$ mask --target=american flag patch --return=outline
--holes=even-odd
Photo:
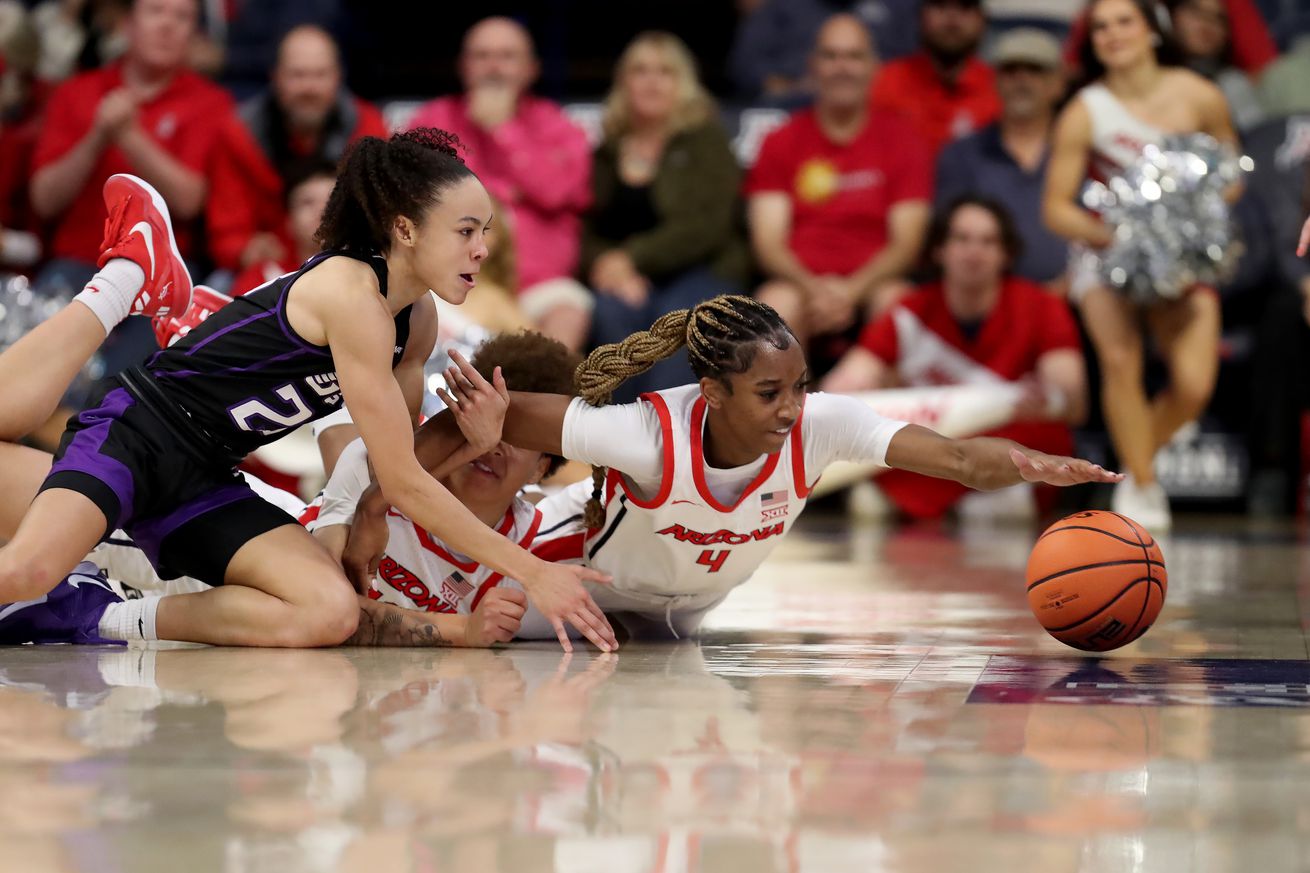
[[[455,572],[446,578],[444,587],[454,592],[461,599],[466,597],[474,591],[475,587],[464,578],[461,573]]]
[[[785,515],[788,509],[789,492],[785,490],[766,492],[761,493],[761,499],[762,521],[767,521]]]

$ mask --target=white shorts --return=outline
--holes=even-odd
[[[607,585],[585,583],[587,589],[598,606],[614,624],[622,626],[631,639],[652,640],[686,639],[696,634],[705,616],[725,598],[727,594],[668,596],[641,595],[617,590]],[[533,605],[529,605],[515,638],[525,640],[554,640],[556,636],[553,627]],[[576,629],[569,627],[569,637],[576,640],[582,636]],[[500,584],[521,589],[517,582],[508,581]]]
[[[639,592],[609,585],[586,583],[586,587],[599,608],[627,630],[631,637],[645,639],[676,639],[694,635],[705,615],[727,596],[723,591],[689,593],[676,595]],[[536,506],[542,513],[540,532],[532,547],[533,553],[544,559],[560,563],[584,564],[585,536],[587,532],[583,519],[592,488],[590,480],[582,480],[552,494]],[[554,630],[541,614],[530,604],[517,637],[521,639],[555,639]],[[508,580],[500,584],[520,587],[517,582]],[[623,580],[615,580],[620,587]]]

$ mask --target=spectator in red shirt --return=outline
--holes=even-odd
[[[901,115],[911,122],[928,145],[934,158],[946,143],[987,125],[998,117],[1001,107],[992,69],[975,54],[987,26],[980,0],[923,0],[919,16],[921,50],[913,55],[887,63],[878,74],[871,96],[874,107]]]
[[[456,133],[467,150],[466,160],[495,198],[507,207],[508,215],[497,215],[497,221],[511,221],[519,255],[520,301],[526,314],[548,335],[576,351],[585,344],[590,324],[591,294],[572,277],[578,268],[582,229],[581,216],[591,202],[591,152],[585,133],[569,120],[557,104],[528,93],[540,70],[529,34],[520,24],[502,16],[480,20],[465,35],[459,66],[465,94],[439,98],[421,106],[410,122],[413,127],[435,127]]]
[[[295,270],[304,262],[319,251],[320,247],[314,237],[321,222],[322,215],[336,181],[336,165],[327,161],[304,168],[300,176],[287,181],[284,207],[286,222],[280,235],[291,243],[281,259],[270,258],[252,263],[236,276],[230,290],[231,296],[241,296],[277,277]]]
[[[1067,454],[1073,449],[1069,425],[1082,421],[1087,406],[1085,369],[1076,325],[1065,301],[1040,286],[1009,274],[1023,246],[1010,216],[998,202],[968,195],[957,200],[937,216],[929,236],[929,248],[941,279],[919,287],[865,329],[858,343],[823,381],[824,391],[850,392],[899,387],[972,384],[991,385],[1025,380],[1030,388],[1016,413],[1016,422],[988,435],[1014,439],[1056,454]],[[968,492],[963,486],[903,471],[888,471],[874,482],[899,510],[915,518],[933,518],[942,514]]]
[[[379,110],[349,93],[343,86],[338,48],[329,33],[316,26],[305,25],[292,29],[281,42],[270,88],[241,104],[225,119],[211,169],[212,189],[206,212],[211,256],[220,269],[241,270],[259,263],[287,261],[295,256],[295,243],[286,235],[285,185],[323,162],[339,163],[349,144],[365,136],[386,137],[386,127]]]
[[[843,14],[831,17],[820,30],[811,61],[817,97],[812,109],[800,111],[766,139],[746,182],[751,240],[757,259],[770,278],[755,295],[778,311],[805,345],[819,368],[823,358],[835,359],[841,338],[856,330],[865,310],[878,311],[894,299],[902,277],[918,259],[930,212],[932,166],[927,151],[914,131],[895,117],[871,113],[867,94],[877,61],[866,29],[857,18]]]
[[[40,223],[32,212],[28,190],[33,155],[41,127],[41,112],[50,89],[35,76],[41,45],[30,16],[18,11],[13,19],[0,27],[0,265],[10,269],[28,270],[36,266],[41,256]]]
[[[193,222],[201,214],[206,194],[206,171],[220,122],[232,103],[225,92],[185,68],[188,48],[197,29],[198,0],[135,0],[127,24],[128,49],[120,62],[73,77],[51,95],[35,151],[30,194],[35,214],[53,225],[49,262],[36,279],[36,288],[47,293],[79,291],[95,272],[105,218],[101,189],[108,175],[130,172],[147,180],[162,194],[171,212],[179,248],[187,258],[193,255]],[[156,344],[147,319],[126,319],[101,350],[110,373],[136,362]]]

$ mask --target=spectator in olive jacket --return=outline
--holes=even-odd
[[[594,201],[584,225],[582,272],[597,294],[592,337],[597,344],[615,342],[650,325],[659,316],[722,293],[742,293],[748,268],[739,197],[741,173],[712,101],[700,83],[689,50],[675,35],[650,31],[635,38],[618,62],[615,82],[606,103],[603,141],[595,152],[592,177]],[[638,393],[693,381],[684,353],[625,383],[623,399],[632,399]]]

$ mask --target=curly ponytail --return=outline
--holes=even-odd
[[[346,153],[315,238],[323,248],[366,253],[384,253],[390,248],[392,226],[398,216],[406,216],[417,222],[429,206],[438,201],[443,191],[473,174],[459,155],[460,143],[455,135],[433,128],[417,128],[385,140],[375,137],[363,137]]]
[[[758,343],[765,341],[781,351],[797,340],[780,316],[769,306],[751,298],[737,295],[719,295],[688,310],[676,310],[661,317],[647,330],[634,333],[619,343],[601,346],[592,352],[576,369],[574,379],[578,393],[588,404],[600,406],[610,402],[614,391],[627,379],[639,374],[686,346],[692,370],[698,378],[726,379],[729,375],[746,372],[753,363]],[[585,524],[594,530],[604,526],[605,512],[602,497],[606,471],[604,467],[593,466],[593,493],[585,509]]]

